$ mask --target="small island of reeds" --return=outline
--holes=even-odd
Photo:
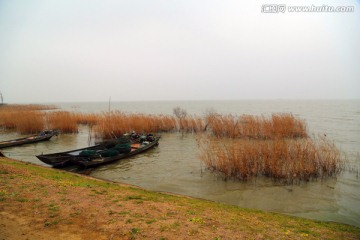
[[[340,152],[333,143],[324,136],[320,136],[315,139],[309,137],[305,121],[295,117],[291,114],[275,114],[267,118],[263,116],[231,116],[213,115],[208,117],[209,131],[199,137],[198,141],[201,151],[200,158],[210,170],[219,173],[226,179],[234,179],[244,181],[257,177],[268,177],[275,181],[286,183],[294,183],[303,181],[307,181],[320,178],[321,179],[338,175],[343,169],[345,164]]]

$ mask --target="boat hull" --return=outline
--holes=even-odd
[[[88,156],[81,156],[80,153],[85,150],[96,150],[94,151],[109,150],[102,145],[97,145],[90,147],[73,150],[69,151],[50,154],[44,154],[36,156],[39,160],[47,164],[57,168],[61,168],[66,167],[71,165],[75,165],[81,168],[91,168],[110,163],[126,158],[130,157],[148,150],[158,145],[160,137],[156,137],[154,140],[147,145],[142,146],[138,143],[131,143],[131,151],[127,153],[121,153],[114,156],[108,157],[101,157],[100,155]]]
[[[78,157],[73,153],[85,150],[95,150],[100,149],[103,147],[100,145],[94,145],[96,146],[82,148],[80,149],[72,150],[64,152],[49,154],[36,155],[37,158],[41,161],[47,164],[57,168],[60,168],[72,165],[71,159],[75,157]]]
[[[4,148],[17,146],[34,143],[50,140],[53,136],[59,134],[55,131],[50,131],[52,132],[42,135],[35,135],[29,136],[25,138],[21,138],[7,141],[0,142],[0,149]]]
[[[130,157],[146,151],[158,145],[159,143],[158,144],[159,139],[157,139],[145,146],[135,149],[128,153],[120,154],[112,157],[102,158],[97,158],[89,160],[85,159],[74,159],[70,160],[73,164],[77,165],[81,168],[89,168],[96,167],[98,166],[107,164],[118,161],[122,159],[128,158]]]

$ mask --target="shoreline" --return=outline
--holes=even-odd
[[[360,239],[360,228],[344,224],[306,219],[275,213],[248,209],[185,196],[159,192],[151,192],[135,186],[103,180],[92,177],[36,165],[16,160],[0,157],[0,239],[89,239],[186,239],[190,238],[207,239],[277,239],[281,238],[294,239]]]

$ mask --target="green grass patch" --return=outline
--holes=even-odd
[[[190,219],[189,218],[189,222],[198,223],[203,224],[204,222],[204,220],[200,217],[194,217]]]
[[[21,198],[16,198],[18,199],[14,199],[18,202],[29,202],[30,200],[29,199]]]
[[[9,174],[9,172],[5,170],[0,170],[0,174]]]
[[[146,224],[151,224],[156,222],[158,220],[152,219],[148,220],[147,219]]]
[[[46,222],[45,220],[44,227],[48,227],[56,225],[60,222],[60,219],[55,219],[57,220],[49,221],[47,220]]]
[[[127,196],[126,195],[125,200],[137,200],[142,199],[142,196],[138,195],[135,195],[131,196]]]
[[[59,211],[59,206],[58,206],[55,204],[51,204],[48,206],[48,210],[51,211]]]

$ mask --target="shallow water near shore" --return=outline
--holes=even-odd
[[[162,114],[172,114],[172,110],[175,106],[179,106],[187,110],[189,114],[203,115],[209,108],[219,113],[267,115],[272,113],[289,112],[307,121],[310,134],[314,135],[321,134],[334,141],[337,146],[343,151],[349,162],[349,168],[336,178],[292,185],[284,185],[275,183],[267,179],[255,179],[246,183],[229,180],[225,181],[219,176],[206,170],[205,166],[199,160],[195,134],[167,133],[162,135],[159,146],[143,154],[92,170],[91,176],[135,185],[151,190],[169,192],[203,198],[247,208],[253,208],[277,212],[314,219],[346,223],[360,227],[360,180],[359,176],[360,162],[359,154],[360,138],[360,100],[324,101],[290,101],[274,100],[272,101],[214,101],[184,102],[115,102],[110,104],[110,110],[117,110],[126,112]],[[62,134],[46,142],[1,150],[4,154],[10,157],[43,165],[34,155],[44,153],[63,151],[88,146],[89,142],[87,127],[81,126],[79,134]],[[68,103],[56,104],[64,110],[79,112],[100,112],[109,110],[109,103]],[[0,141],[19,137],[19,134],[1,132]]]

